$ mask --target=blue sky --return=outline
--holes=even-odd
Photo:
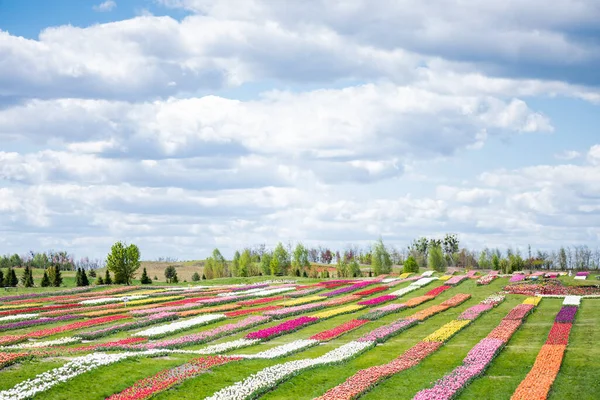
[[[145,259],[171,255],[182,259],[203,258],[217,245],[227,255],[239,248],[278,241],[343,248],[352,243],[364,247],[381,235],[391,246],[404,247],[415,237],[458,233],[464,245],[477,249],[489,246],[553,249],[563,244],[596,246],[600,235],[600,111],[600,30],[595,26],[600,14],[598,2],[561,0],[550,8],[543,1],[466,3],[439,0],[426,4],[416,1],[295,2],[202,0],[26,1],[0,0],[0,251],[7,252],[64,248],[78,255],[104,256],[111,243],[119,239],[138,243]]]

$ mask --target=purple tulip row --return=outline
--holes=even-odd
[[[17,329],[34,326],[52,323],[66,321],[83,317],[76,315],[65,315],[63,316],[55,317],[53,318],[49,317],[45,317],[41,318],[16,322],[2,325],[0,325],[0,331],[3,331]]]

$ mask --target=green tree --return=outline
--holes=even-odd
[[[454,266],[454,256],[459,250],[459,241],[458,237],[454,234],[446,234],[443,241],[443,250],[446,256],[446,261]]]
[[[110,273],[108,269],[106,269],[104,280],[104,284],[109,285],[111,285],[113,282]]]
[[[34,285],[33,277],[31,268],[27,265],[26,265],[21,279],[21,283],[22,283],[24,287],[33,287]]]
[[[271,275],[271,269],[270,265],[272,257],[271,253],[264,253],[262,257],[261,258],[260,264],[263,275]]]
[[[143,270],[142,275],[140,280],[141,284],[152,284],[152,280],[148,277],[146,268],[144,266]]]
[[[419,271],[419,267],[414,257],[413,256],[409,256],[405,261],[403,265],[403,272],[406,273],[418,273]]]
[[[239,276],[245,277],[249,276],[249,272],[251,268],[252,264],[252,258],[251,251],[248,249],[244,249],[244,250],[241,255],[239,261]]]
[[[501,262],[500,258],[497,253],[494,253],[492,256],[491,264],[493,269],[497,271],[499,271],[501,268]]]
[[[225,259],[221,253],[218,248],[215,248],[212,253],[213,265],[214,274],[216,278],[224,277],[229,275],[228,273],[227,264]]]
[[[4,287],[5,286],[4,283],[4,274],[0,268],[0,287]]]
[[[204,267],[204,273],[207,279],[212,279],[215,277],[213,265],[214,264],[214,260],[210,257],[205,260]]]
[[[381,238],[375,243],[372,249],[372,262],[373,272],[376,276],[382,274],[386,274],[391,272],[392,263],[390,255],[385,247]]]
[[[565,270],[567,269],[567,255],[564,247],[561,247],[559,251],[558,260],[559,268],[564,271]]]
[[[241,256],[239,251],[237,250],[235,251],[232,263],[232,272],[234,276],[241,276],[240,273],[239,268],[240,270],[240,258]]]
[[[49,287],[51,284],[51,282],[48,275],[46,270],[44,270],[43,276],[41,281],[40,284],[41,287]]]
[[[77,268],[75,277],[76,285],[77,287],[82,286],[81,269],[79,268]]]
[[[167,283],[177,283],[178,281],[177,273],[176,269],[174,265],[170,265],[165,268],[164,273]]]
[[[81,272],[81,286],[89,286],[89,280],[85,270],[82,267]]]
[[[118,284],[123,284],[130,285],[135,276],[137,270],[140,266],[140,255],[139,248],[134,244],[126,246],[123,242],[119,241],[112,246],[111,251],[108,255],[106,263],[108,270],[112,271],[115,277],[114,281]]]
[[[309,252],[307,248],[300,243],[298,243],[295,248],[292,255],[292,260],[291,264],[294,269],[300,271],[306,268],[310,267]]]
[[[63,280],[60,268],[58,265],[53,265],[48,268],[48,275],[52,286],[56,287],[60,287],[62,284]]]
[[[104,278],[103,280],[102,276],[98,275],[96,282],[96,285],[103,285],[104,283]]]
[[[361,275],[360,265],[356,259],[354,258],[350,261],[349,266],[349,272],[352,277],[360,277]]]
[[[201,278],[198,272],[194,272],[194,273],[191,278],[192,280],[192,281],[196,282],[201,280]]]
[[[22,266],[23,263],[21,258],[18,254],[14,253],[10,258],[10,265],[14,268],[16,268]]]
[[[439,245],[435,245],[429,249],[429,266],[438,272],[442,272],[446,271],[446,263],[442,249]]]
[[[338,258],[336,268],[338,277],[348,277],[349,275],[349,267],[347,263],[343,257],[339,257],[341,258]]]
[[[270,263],[271,275],[286,275],[290,266],[290,259],[289,254],[282,244],[283,243],[279,242],[274,251]]]

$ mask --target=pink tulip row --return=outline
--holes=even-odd
[[[381,296],[366,300],[358,302],[357,304],[360,305],[371,306],[376,305],[390,301],[397,299],[397,297],[392,295],[385,295]]]
[[[290,320],[274,326],[256,331],[248,333],[245,337],[247,339],[252,339],[269,340],[275,337],[283,335],[291,332],[313,323],[319,321],[319,318],[310,317],[306,316],[303,316],[298,318]]]

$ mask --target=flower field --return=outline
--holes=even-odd
[[[230,399],[406,399],[432,400],[445,399],[595,399],[600,390],[600,351],[595,344],[600,343],[600,300],[594,287],[561,285],[560,279],[529,281],[495,274],[456,272],[447,276],[429,271],[426,275],[387,276],[361,279],[262,283],[171,288],[163,287],[97,288],[64,292],[56,296],[48,294],[3,296],[0,311],[0,400],[37,398],[44,399],[177,399],[181,398]]]

